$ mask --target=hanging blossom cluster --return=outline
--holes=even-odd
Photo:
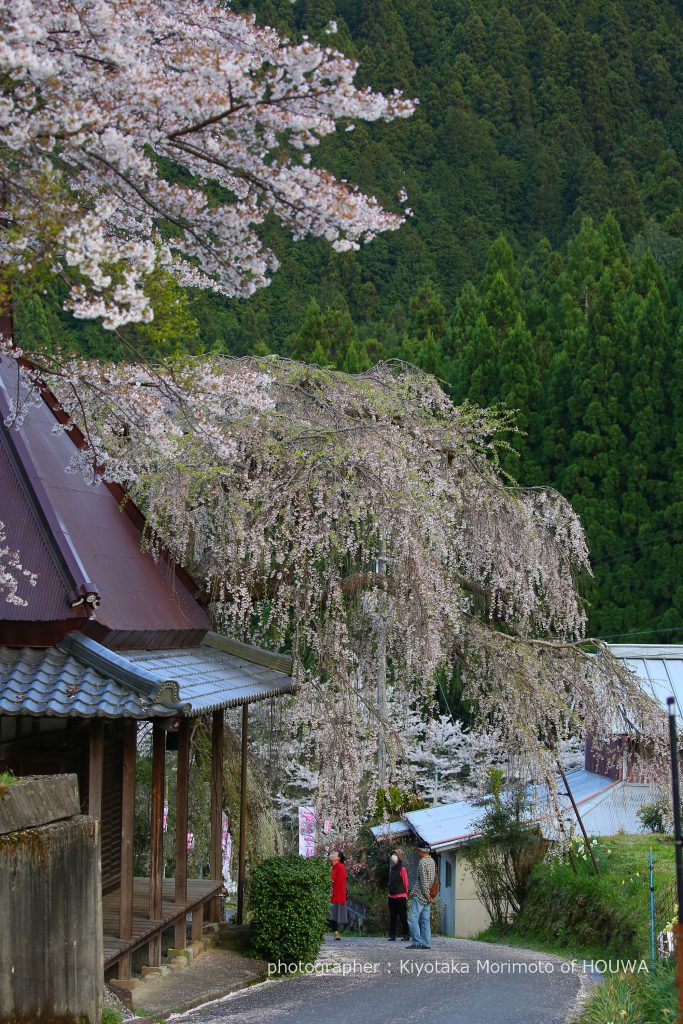
[[[35,587],[37,580],[37,575],[24,567],[20,557],[19,552],[11,550],[6,543],[6,530],[4,522],[0,521],[0,597],[7,603],[25,607],[27,602],[19,596],[17,592],[20,580],[26,582]]]
[[[297,728],[315,733],[320,798],[337,806],[340,819],[351,821],[375,767],[368,752],[382,728],[389,756],[399,749],[406,709],[418,702],[433,707],[436,670],[461,672],[464,698],[475,708],[480,729],[497,730],[501,745],[554,787],[561,745],[572,735],[634,732],[655,751],[665,723],[660,709],[604,644],[596,641],[591,654],[585,648],[585,614],[576,584],[590,569],[583,531],[570,505],[553,489],[508,487],[497,461],[501,420],[472,407],[454,407],[433,378],[403,364],[386,363],[356,377],[269,357],[196,361],[159,373],[138,367],[77,363],[55,367],[51,381],[68,415],[83,426],[106,474],[128,484],[147,514],[152,545],[159,540],[206,585],[218,627],[244,640],[293,649],[304,685],[295,711]],[[380,652],[384,650],[395,710],[377,699]]]
[[[506,777],[527,779],[527,767],[519,757],[512,757],[496,729],[471,727],[433,707],[408,703],[408,694],[390,689],[388,695],[388,717],[396,726],[398,741],[392,745],[389,777],[390,785],[427,803],[447,803],[461,800],[483,804],[490,787],[492,769],[501,770]],[[319,747],[315,729],[301,728],[304,700],[289,698],[255,704],[251,715],[250,752],[262,765],[280,815],[289,828],[296,828],[298,808],[303,805],[315,807],[321,842],[326,835],[332,842],[354,840],[359,808],[354,819],[341,822],[346,828],[338,828],[339,802],[334,790],[324,796],[328,751]],[[374,807],[377,783],[377,730],[370,728],[354,735],[354,751],[359,749],[365,766],[358,795],[366,799],[365,809]],[[559,762],[566,773],[584,766],[584,750],[580,736],[574,735],[559,744]]]
[[[310,149],[342,123],[409,116],[414,104],[396,93],[388,97],[353,85],[357,65],[333,49],[305,41],[295,46],[216,0],[187,0],[180,10],[175,0],[4,0],[0,5],[0,68],[4,84],[0,100],[0,161],[5,227],[0,234],[0,260],[7,274],[68,267],[69,307],[77,317],[99,318],[108,329],[153,317],[144,288],[146,277],[161,264],[181,283],[244,297],[266,284],[278,261],[261,243],[256,228],[273,212],[297,239],[311,234],[326,239],[339,251],[356,248],[383,231],[398,228],[403,218],[383,210],[377,202],[312,165]]]

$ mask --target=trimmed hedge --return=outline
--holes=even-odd
[[[329,912],[330,892],[330,867],[322,858],[304,858],[294,853],[283,856],[270,858],[262,862],[253,873],[250,888],[250,905],[252,916],[252,947],[257,956],[275,963],[279,961],[287,964],[312,963],[317,957]]]

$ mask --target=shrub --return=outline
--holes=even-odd
[[[121,1024],[122,1020],[121,1014],[112,1008],[103,1008],[101,1019],[101,1024]]]
[[[480,824],[480,837],[468,846],[467,856],[478,895],[494,924],[504,926],[518,914],[526,896],[530,876],[534,867],[544,856],[547,844],[535,827],[530,826],[528,819],[529,802],[524,787],[518,784],[513,785],[506,793],[502,792],[500,774],[496,769],[491,772],[492,799],[482,816]]]
[[[646,831],[655,834],[664,834],[666,830],[666,816],[667,808],[663,801],[658,801],[651,803],[642,805],[637,811],[637,815]]]
[[[250,902],[252,917],[252,948],[257,955],[272,962],[297,963],[312,963],[317,956],[329,911],[330,889],[330,866],[320,858],[302,858],[297,853],[266,859],[254,871],[250,887]]]

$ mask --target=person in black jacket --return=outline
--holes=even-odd
[[[389,877],[388,900],[390,927],[389,941],[396,941],[396,935],[397,921],[400,921],[403,933],[403,937],[407,940],[409,936],[407,916],[408,875],[399,851],[392,850],[389,861]]]

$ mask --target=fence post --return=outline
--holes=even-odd
[[[651,846],[649,852],[649,874],[650,896],[650,920],[651,942],[651,958],[654,965],[655,959],[655,917],[654,894],[653,857]]]

